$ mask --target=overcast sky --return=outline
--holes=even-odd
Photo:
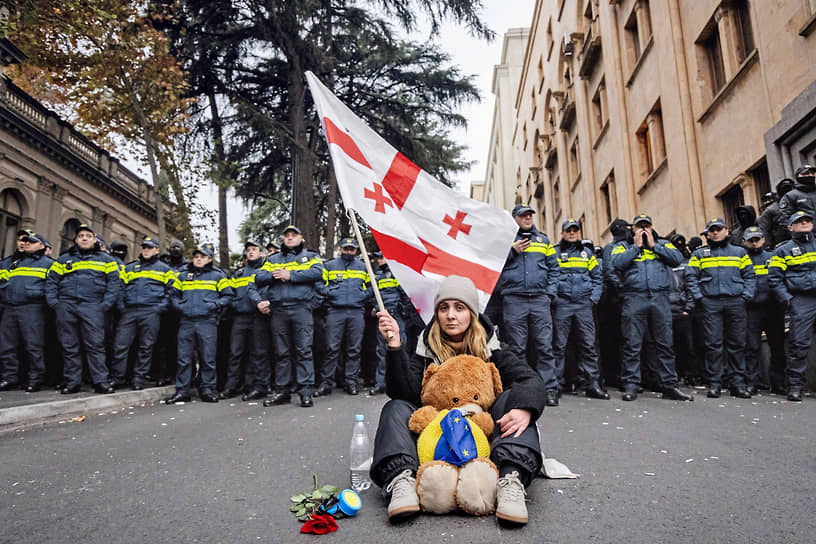
[[[491,92],[493,69],[500,59],[503,35],[509,28],[530,27],[535,0],[485,0],[483,19],[496,34],[496,38],[490,43],[468,36],[467,32],[454,25],[443,25],[437,42],[451,55],[453,63],[459,65],[464,74],[474,75],[476,84],[482,95],[481,103],[467,105],[461,110],[468,120],[468,129],[454,131],[453,136],[469,147],[464,157],[474,163],[470,171],[460,174],[457,180],[462,187],[468,187],[471,181],[484,179],[485,168],[492,118],[494,98]],[[228,211],[228,218],[230,229],[229,240],[232,251],[239,252],[241,248],[238,229],[248,211],[238,201],[231,199]],[[217,191],[212,187],[205,199],[217,207]],[[214,239],[201,240],[217,242],[217,232],[206,234]],[[418,35],[414,39],[427,39],[427,32]]]

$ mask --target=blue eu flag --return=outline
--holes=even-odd
[[[476,443],[471,428],[471,424],[458,409],[453,409],[444,416],[440,422],[442,434],[436,446],[434,459],[445,461],[454,465],[459,466],[478,456]]]

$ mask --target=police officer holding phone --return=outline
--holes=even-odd
[[[552,346],[552,328],[551,305],[557,294],[560,269],[556,253],[547,236],[534,226],[533,209],[522,203],[514,207],[512,214],[519,227],[496,288],[502,297],[503,315],[503,326],[502,337],[511,352],[521,360],[527,360],[527,340],[532,337],[537,357],[535,361],[528,360],[529,364],[535,368],[544,381],[546,389],[546,406],[558,406],[559,389]]]
[[[674,245],[663,239],[657,239],[653,231],[652,217],[640,213],[632,221],[634,228],[634,242],[620,241],[611,252],[612,266],[621,279],[623,301],[621,318],[623,336],[621,382],[624,402],[636,400],[641,377],[640,359],[645,337],[650,326],[656,351],[656,369],[664,399],[692,401],[693,397],[681,391],[677,386],[672,331],[672,318],[669,297],[672,269],[682,263],[682,254]]]

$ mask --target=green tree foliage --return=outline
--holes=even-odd
[[[397,148],[438,179],[448,182],[453,174],[469,167],[461,158],[463,147],[451,141],[448,130],[466,122],[457,112],[462,102],[479,99],[471,78],[463,76],[434,42],[418,43],[398,38],[397,33],[415,30],[421,17],[430,22],[433,34],[443,20],[453,20],[468,27],[473,34],[487,38],[493,36],[478,17],[481,2],[461,0],[297,0],[283,1],[246,0],[240,4],[223,1],[185,0],[167,29],[192,81],[192,96],[205,97],[219,108],[217,124],[211,111],[202,110],[197,127],[213,149],[213,170],[221,184],[233,186],[238,196],[255,207],[241,233],[267,239],[292,221],[299,225],[311,247],[317,248],[324,228],[326,245],[332,249],[336,223],[343,234],[349,234],[348,221],[338,205],[328,156],[304,77],[305,70],[313,70],[338,96]],[[216,146],[219,141],[224,145],[220,157]]]

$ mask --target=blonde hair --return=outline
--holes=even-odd
[[[470,324],[464,335],[462,343],[463,348],[460,353],[451,345],[451,341],[444,336],[438,321],[435,316],[432,322],[428,337],[428,346],[438,359],[440,363],[444,362],[458,354],[466,354],[478,357],[485,361],[489,361],[490,353],[487,347],[487,335],[476,314],[470,309],[471,319]]]

